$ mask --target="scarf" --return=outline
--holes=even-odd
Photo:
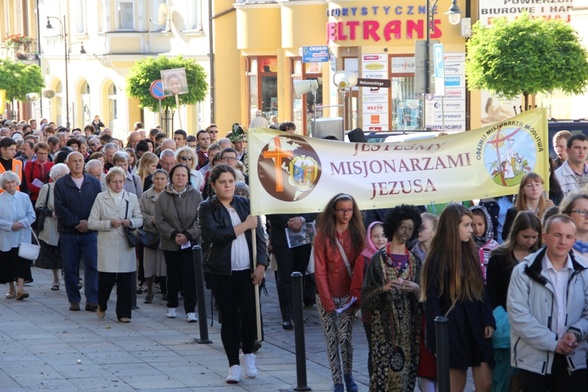
[[[110,195],[114,200],[116,208],[117,207],[118,207],[122,201],[124,190],[120,192],[116,193],[110,189],[108,191]]]
[[[576,240],[573,246],[573,249],[577,250],[579,252],[583,253],[587,253],[588,251],[588,242],[584,242],[580,240]]]
[[[370,261],[373,256],[379,250],[376,246],[371,239],[371,232],[374,226],[378,224],[382,224],[382,222],[378,221],[374,221],[368,226],[366,240],[366,247],[361,253],[361,254]]]
[[[475,245],[477,249],[481,249],[485,244],[493,239],[493,225],[491,217],[487,210],[484,206],[473,206],[469,209],[472,211],[479,210],[483,212],[485,218],[486,226],[485,232],[480,236],[478,236],[472,233],[472,238],[474,239]]]

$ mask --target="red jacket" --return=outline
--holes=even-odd
[[[335,311],[335,305],[332,297],[342,297],[350,293],[351,280],[343,258],[337,245],[332,245],[329,239],[319,232],[316,236],[314,242],[315,276],[317,290],[322,304],[327,312],[331,312]],[[356,260],[362,249],[352,249],[351,236],[349,228],[340,234],[342,246],[348,258],[352,270]]]
[[[37,200],[40,189],[40,187],[35,186],[32,182],[36,179],[45,184],[49,182],[49,173],[54,164],[53,162],[47,161],[43,164],[36,160],[34,161],[29,161],[25,166],[25,177],[29,191],[30,198],[34,205],[35,201]]]

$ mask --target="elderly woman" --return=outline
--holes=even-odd
[[[197,162],[197,156],[195,150],[187,146],[181,148],[176,151],[176,163],[186,165],[190,170],[190,182],[193,187],[198,190],[202,192],[204,185],[204,178],[201,172],[196,170]]]
[[[195,311],[196,299],[195,272],[191,247],[198,243],[201,232],[197,222],[197,215],[198,207],[202,201],[201,193],[190,184],[190,171],[187,166],[179,164],[173,167],[169,174],[169,183],[160,194],[155,205],[155,214],[162,248],[164,252],[167,270],[167,318],[175,318],[178,305],[178,293],[181,282],[183,289],[184,307],[187,322],[197,322]]]
[[[30,296],[23,289],[24,280],[32,280],[29,262],[18,256],[18,250],[21,243],[31,243],[31,225],[35,220],[35,214],[29,196],[17,190],[21,182],[19,176],[11,171],[6,171],[0,177],[0,187],[3,191],[0,195],[0,283],[9,283],[10,289],[6,295],[7,299],[15,298],[20,301]],[[15,290],[14,281],[17,280],[18,291]]]
[[[58,272],[63,266],[59,241],[59,234],[54,209],[54,185],[57,180],[70,172],[68,166],[62,163],[52,167],[49,175],[52,181],[41,188],[35,207],[39,213],[40,219],[44,219],[43,228],[39,233],[39,239],[41,247],[41,251],[35,265],[40,268],[51,269],[53,273],[53,283],[50,290],[56,291],[59,290],[59,276]]]
[[[133,174],[129,171],[129,154],[125,151],[117,151],[113,156],[113,165],[122,168],[125,173],[124,191],[135,194],[139,198],[143,191],[143,184],[141,180],[137,175]]]
[[[167,174],[163,169],[158,169],[152,174],[153,182],[153,186],[143,193],[140,199],[140,208],[143,215],[143,229],[149,232],[159,234],[155,217],[155,206],[156,202],[167,183]],[[166,294],[165,280],[166,272],[165,260],[163,252],[158,245],[158,249],[151,249],[145,246],[143,250],[144,272],[147,284],[147,294],[144,301],[147,304],[152,303],[153,297],[153,282],[155,276],[160,277],[160,288],[164,297]],[[150,153],[145,153],[148,154],[155,155]]]
[[[124,190],[126,174],[124,170],[118,167],[112,167],[106,177],[108,190],[97,195],[88,220],[88,229],[98,231],[98,305],[97,314],[98,318],[104,318],[107,305],[113,286],[117,283],[117,293],[116,314],[120,323],[129,323],[131,319],[131,307],[133,286],[133,274],[136,270],[135,250],[129,246],[126,236],[125,227],[136,228],[141,226],[143,221],[137,196]]]

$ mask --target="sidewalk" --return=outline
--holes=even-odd
[[[10,300],[0,297],[0,383],[3,392],[49,390],[72,391],[135,391],[146,390],[169,391],[291,391],[296,385],[294,332],[282,330],[276,290],[272,272],[267,274],[269,296],[261,295],[266,340],[256,355],[259,374],[256,379],[245,379],[233,386],[225,383],[228,365],[220,337],[220,324],[215,320],[213,327],[209,327],[209,337],[214,344],[202,345],[193,341],[200,336],[198,323],[186,323],[183,312],[179,311],[177,319],[167,319],[165,303],[157,294],[152,304],[143,304],[144,294],[137,297],[139,309],[133,312],[132,323],[126,324],[117,323],[112,298],[104,320],[99,320],[95,313],[82,310],[78,312],[69,311],[63,281],[59,291],[50,291],[52,279],[51,271],[33,268],[34,282],[25,286],[31,297],[23,301]],[[313,391],[331,391],[332,385],[325,350],[324,338],[315,307],[304,310],[307,357],[307,382]],[[354,374],[362,392],[367,390],[367,344],[361,322],[357,320],[354,331],[355,354]],[[8,292],[8,285],[1,285],[2,289]]]
[[[180,306],[177,319],[167,319],[165,302],[156,294],[152,304],[143,304],[144,294],[137,296],[138,310],[134,311],[131,324],[121,324],[115,319],[113,295],[104,320],[99,320],[95,313],[82,310],[78,312],[70,312],[62,280],[60,291],[51,291],[52,271],[33,268],[34,282],[25,286],[31,297],[23,301],[9,300],[0,295],[0,390],[5,392],[50,390],[69,391],[186,391],[209,392],[232,391],[291,391],[297,386],[294,332],[283,330],[273,272],[268,270],[266,276],[269,296],[261,295],[265,340],[256,357],[259,374],[255,379],[244,378],[238,385],[225,384],[228,367],[221,340],[217,311],[213,327],[208,318],[210,344],[197,344],[194,339],[199,337],[199,323],[187,323]],[[331,391],[332,386],[322,330],[315,307],[304,309],[307,358],[307,385],[317,392]],[[367,343],[361,322],[357,319],[354,328],[354,376],[361,392],[368,391],[367,358]],[[473,391],[470,372],[466,391]],[[8,285],[0,285],[0,293],[8,292]],[[210,298],[205,302],[210,308]]]

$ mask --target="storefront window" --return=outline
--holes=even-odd
[[[392,57],[391,89],[392,107],[392,130],[402,130],[423,129],[423,112],[421,96],[415,89],[415,76],[414,57]]]
[[[269,121],[272,115],[277,115],[278,110],[277,89],[277,61],[276,57],[249,58],[249,85],[250,107],[250,120],[254,117],[257,110],[261,110],[265,118]]]

